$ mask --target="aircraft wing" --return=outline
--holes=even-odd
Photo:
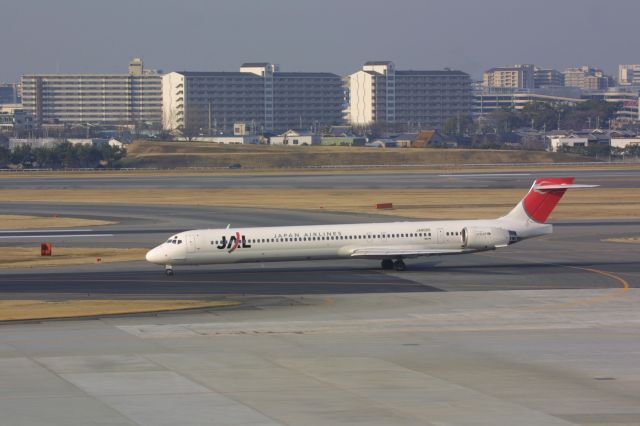
[[[442,255],[459,254],[471,251],[467,249],[402,249],[391,248],[389,249],[381,248],[363,248],[361,249],[353,249],[350,255],[351,257],[364,258],[380,259],[400,257],[405,258],[436,255]]]

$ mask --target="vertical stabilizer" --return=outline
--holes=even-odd
[[[540,224],[544,224],[568,188],[585,188],[594,187],[594,185],[573,185],[574,177],[553,177],[551,178],[539,178],[535,180],[532,186],[526,195],[510,213],[500,219],[520,222],[532,221]]]

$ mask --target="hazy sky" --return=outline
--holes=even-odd
[[[326,71],[344,74],[355,71],[367,60],[393,60],[399,69],[461,69],[480,79],[482,71],[493,66],[528,63],[561,69],[568,66],[592,64],[614,74],[619,63],[640,63],[640,0],[342,0],[0,0],[0,81],[17,81],[21,74],[48,72],[125,72],[130,57],[142,56],[146,67],[165,70],[233,71],[246,61],[265,61],[278,63],[284,71]]]

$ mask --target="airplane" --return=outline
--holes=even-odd
[[[503,248],[526,239],[552,234],[552,225],[545,222],[568,188],[592,188],[599,185],[587,185],[573,184],[574,177],[537,178],[525,197],[507,214],[496,219],[419,221],[326,225],[236,228],[190,230],[173,235],[146,254],[146,260],[154,264],[165,265],[165,273],[169,276],[174,274],[173,265],[194,265],[281,261],[295,261],[329,259],[381,259],[381,269],[403,271],[406,267],[404,259],[426,256],[466,254]]]

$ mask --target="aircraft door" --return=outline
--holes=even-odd
[[[445,243],[444,242],[444,229],[442,228],[438,228],[437,231],[437,238],[436,242],[439,244]]]
[[[187,250],[188,253],[192,253],[195,252],[195,236],[192,234],[187,234],[186,238]]]

